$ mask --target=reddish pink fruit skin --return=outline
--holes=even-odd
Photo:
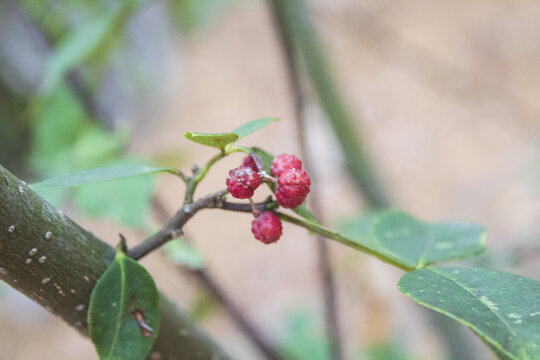
[[[277,188],[275,192],[276,200],[279,205],[285,208],[291,208],[289,209],[295,208],[301,204],[305,200],[306,196],[300,197],[296,197],[290,198],[283,195],[279,188]]]
[[[294,208],[301,204],[305,199],[310,191],[310,187],[311,183],[309,178],[303,170],[291,169],[283,172],[279,177],[275,192],[277,203],[286,208]]]
[[[243,158],[242,166],[248,167],[252,169],[253,171],[257,172],[259,171],[257,166],[252,156],[249,155]]]
[[[252,221],[252,232],[257,240],[258,240],[266,244],[277,242],[282,234],[282,224],[280,219],[276,215],[271,212],[264,212]]]
[[[249,198],[253,196],[254,192],[260,185],[260,180],[258,174],[250,168],[242,166],[233,169],[229,171],[229,175],[226,180],[227,189],[233,197],[240,199],[245,199]]]
[[[309,178],[305,171],[295,169],[291,169],[286,171],[281,174],[278,180],[278,186],[283,196],[290,198],[303,197],[305,198],[309,192],[311,183]]]
[[[271,168],[271,172],[274,176],[279,177],[284,171],[292,169],[297,169],[302,170],[302,163],[296,156],[287,154],[282,154],[277,156],[273,159]]]

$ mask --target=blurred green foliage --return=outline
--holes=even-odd
[[[128,138],[125,133],[110,130],[104,119],[98,118],[89,112],[88,105],[81,97],[80,90],[96,104],[96,92],[99,88],[100,76],[107,67],[111,53],[126,40],[123,35],[130,18],[144,5],[151,2],[145,0],[85,1],[81,0],[69,1],[37,2],[30,0],[21,0],[18,5],[22,18],[49,47],[39,93],[29,93],[25,96],[15,95],[14,91],[0,83],[0,121],[3,130],[0,134],[0,162],[21,174],[30,174],[38,180],[54,177],[83,169],[116,164],[139,164],[141,160],[132,158],[125,154]],[[147,215],[151,196],[154,190],[155,180],[147,176],[105,184],[98,184],[76,189],[50,189],[43,194],[48,200],[58,206],[62,205],[70,194],[78,210],[89,216],[105,216],[128,226],[147,228]],[[73,70],[77,70],[81,88],[76,90],[65,78]]]
[[[195,320],[200,322],[206,319],[213,314],[219,309],[219,305],[214,296],[210,293],[206,291],[202,291],[197,294],[196,298],[192,301],[188,309],[190,316]]]
[[[378,344],[368,348],[367,351],[367,356],[368,360],[412,360],[407,354],[405,350],[400,346],[396,343],[392,342],[387,342]]]
[[[182,239],[176,239],[178,240],[171,241],[165,244],[163,248],[169,260],[174,263],[178,265],[186,267],[193,270],[200,269],[205,266],[204,260],[200,252],[194,247],[187,243]]]
[[[194,31],[209,24],[225,6],[227,2],[231,2],[233,0],[180,0],[176,1],[169,1],[168,3],[173,20],[180,30],[189,33]]]
[[[300,308],[291,312],[288,316],[283,338],[284,340],[281,346],[282,351],[287,359],[294,360],[303,360],[307,359],[314,360],[328,360],[328,356],[329,352],[327,340],[325,336],[320,318],[316,312]]]
[[[51,92],[62,80],[65,75],[71,70],[90,59],[94,60],[94,64],[98,64],[106,59],[107,55],[120,38],[121,31],[135,8],[131,1],[124,1],[101,14],[95,16],[90,19],[81,25],[68,32],[59,42],[47,62],[44,78],[41,85],[41,91],[46,94]]]

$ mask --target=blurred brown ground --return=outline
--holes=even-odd
[[[502,251],[513,246],[537,241],[540,230],[540,175],[538,137],[540,126],[540,5],[537,1],[465,0],[451,2],[418,0],[404,2],[339,0],[311,2],[340,86],[358,121],[358,127],[396,206],[426,220],[460,220],[484,224],[489,230],[488,251]],[[266,6],[261,2],[242,2],[228,9],[214,24],[178,46],[182,59],[177,90],[169,94],[162,112],[136,129],[130,151],[143,155],[158,154],[176,149],[185,153],[182,167],[188,169],[191,163],[202,163],[214,153],[183,140],[183,131],[219,132],[228,130],[245,121],[264,116],[279,116],[284,120],[242,141],[246,145],[257,144],[275,153],[298,153],[292,108],[280,52]],[[248,215],[208,211],[198,214],[184,230],[208,260],[209,269],[252,320],[273,340],[281,340],[286,315],[296,307],[320,308],[314,241],[304,231],[285,224],[284,236],[277,245],[265,247],[251,239]],[[338,280],[341,318],[350,360],[358,347],[398,337],[418,359],[437,359],[442,348],[439,340],[414,303],[400,294],[395,285],[401,272],[338,244],[331,244],[335,273]],[[0,310],[0,358],[13,360],[40,359],[96,359],[92,344],[58,320],[13,291],[4,296]],[[342,160],[319,110],[312,107],[311,145],[318,157],[318,181],[311,190],[321,194],[326,225],[336,226],[338,221],[363,209],[363,203],[342,171]],[[192,280],[181,275],[156,252],[142,262],[156,278],[159,287],[182,307],[189,307],[198,293]],[[201,323],[235,358],[242,360],[259,359],[224,313],[217,311]],[[115,242],[119,231],[123,231],[133,243],[142,237],[105,220],[91,222],[65,210],[101,238]],[[183,188],[175,178],[162,176],[158,196],[172,213],[181,201]],[[200,189],[200,195],[223,187],[226,171],[240,160],[239,155],[216,165]],[[511,271],[540,280],[540,261],[538,256]],[[494,358],[477,340],[480,360]]]

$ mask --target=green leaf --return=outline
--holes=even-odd
[[[399,281],[398,286],[399,290],[420,304],[450,317],[469,327],[493,350],[503,359],[522,360],[540,359],[540,282],[524,277],[501,271],[494,271],[478,268],[424,268],[405,274]]]
[[[250,148],[253,152],[255,154],[261,159],[264,165],[264,171],[266,171],[269,175],[271,172],[271,167],[274,156],[271,154],[262,149],[257,147]]]
[[[323,329],[316,312],[309,310],[305,306],[295,310],[287,316],[287,321],[286,328],[283,332],[283,342],[280,346],[287,359],[292,360],[328,360],[328,345],[327,340],[324,335]]]
[[[477,225],[462,223],[427,223],[417,220],[404,212],[393,210],[388,210],[370,215],[358,221],[345,224],[342,228],[342,234],[354,242],[370,249],[392,260],[406,270],[410,270],[422,267],[434,262],[466,258],[480,253],[484,250],[485,234],[485,229]]]
[[[64,75],[69,71],[82,63],[108,45],[116,34],[118,34],[134,7],[132,2],[128,1],[123,1],[122,3],[102,16],[99,16],[79,26],[72,32],[65,37],[55,49],[48,61],[41,89],[43,93],[50,93],[61,81]]]
[[[307,220],[312,222],[317,223],[317,221],[313,214],[306,208],[306,205],[304,201],[302,204],[293,209],[292,210],[297,214],[303,218]]]
[[[238,135],[238,140],[262,128],[272,122],[279,121],[279,118],[261,118],[254,120],[250,121],[236,128],[231,132]]]
[[[116,258],[98,281],[91,294],[88,316],[89,332],[98,354],[101,360],[115,360],[128,359],[132,360],[145,359],[150,351],[157,336],[160,323],[158,305],[159,295],[154,282],[149,273],[135,261],[125,256],[121,251],[117,250]],[[144,323],[148,326],[151,330],[144,330]],[[143,323],[137,322],[137,318],[142,319]]]
[[[102,217],[115,220],[124,225],[141,229],[148,223],[148,212],[151,202],[151,198],[154,191],[155,179],[147,176],[137,176],[139,177],[129,178],[115,181],[76,187],[74,194],[74,201],[79,211],[87,216],[96,217]]]
[[[82,131],[89,123],[83,109],[66,86],[60,86],[45,99],[40,99],[34,103],[32,110],[32,146],[30,158],[30,163],[33,170],[43,176],[47,175],[53,167],[52,171],[58,171],[58,168],[66,167],[65,161],[60,162],[57,160],[60,153],[65,152],[72,147]]]
[[[211,134],[192,132],[187,132],[183,134],[185,138],[194,142],[204,145],[220,149],[224,149],[227,144],[234,143],[240,137],[234,133],[217,133]]]
[[[137,176],[153,174],[161,172],[172,172],[172,168],[162,167],[156,167],[137,165],[118,165],[106,167],[79,171],[63,176],[46,180],[29,186],[36,191],[49,188],[59,188],[72,187],[129,178]]]
[[[169,259],[173,262],[179,265],[187,267],[191,269],[200,269],[204,267],[204,260],[202,256],[198,250],[184,242],[179,239],[176,241],[170,241],[163,246],[163,250],[164,249]]]

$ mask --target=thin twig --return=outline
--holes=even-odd
[[[159,230],[136,246],[128,250],[127,256],[136,260],[140,259],[154,250],[160,247],[167,242],[182,235],[182,228],[187,222],[192,217],[199,211],[203,209],[211,209],[222,208],[226,210],[231,210],[245,212],[251,212],[253,208],[251,204],[229,203],[224,200],[224,196],[228,193],[227,190],[221,190],[202,197],[194,202],[184,204],[166,224]],[[254,204],[259,211],[266,211],[274,209],[276,205],[272,200],[268,199],[263,202]]]
[[[185,267],[179,267],[180,270],[187,273],[191,276],[207,291],[215,298],[229,316],[233,322],[240,330],[252,343],[267,360],[282,360],[277,349],[257,328],[242,312],[227,293],[211,275],[207,269],[192,269]],[[162,202],[158,198],[153,198],[152,205],[154,210],[159,220],[163,221],[167,221],[167,212]],[[266,207],[266,203],[253,204],[262,210]]]
[[[305,124],[307,120],[305,109],[305,100],[300,77],[297,65],[298,61],[294,47],[294,39],[288,34],[286,25],[282,16],[277,2],[272,0],[271,4],[274,26],[278,33],[283,57],[287,70],[289,87],[292,94],[295,112],[295,120],[300,147],[303,160],[303,167],[309,173],[313,183],[317,183],[313,169],[311,155],[308,150]],[[321,283],[323,296],[326,330],[331,358],[335,360],[343,359],[342,339],[337,306],[337,292],[334,277],[331,268],[331,258],[329,247],[322,235],[317,234],[317,249],[319,268],[319,275]],[[317,191],[310,196],[310,207],[315,217],[320,220],[321,216],[320,200]]]
[[[214,208],[218,207],[223,197],[227,192],[225,189],[217,192],[207,195],[192,203],[188,203],[181,207],[175,214],[161,229],[127,252],[127,256],[137,260],[141,258],[171,240],[180,237],[182,234],[182,228],[187,221],[196,213],[200,210],[206,208]]]

